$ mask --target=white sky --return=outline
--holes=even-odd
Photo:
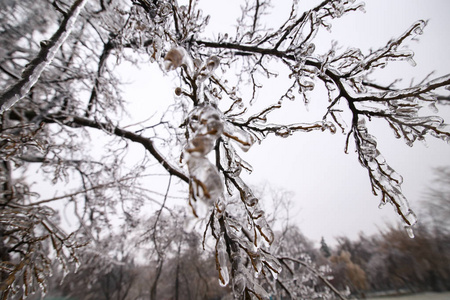
[[[305,235],[317,242],[324,236],[329,244],[334,244],[334,237],[345,235],[355,239],[359,232],[372,233],[385,226],[385,222],[396,222],[398,218],[390,204],[378,210],[380,198],[372,195],[367,171],[361,167],[351,146],[349,154],[344,154],[345,135],[337,133],[333,136],[328,132],[296,133],[287,140],[271,136],[260,145],[256,145],[242,157],[253,166],[254,172],[243,179],[254,186],[268,184],[273,187],[294,192],[293,200],[294,206],[290,211],[290,219],[299,225]],[[406,63],[397,63],[379,73],[380,80],[402,77],[406,86],[413,77],[418,81],[434,69],[437,76],[450,72],[450,44],[448,40],[450,33],[450,0],[368,0],[366,4],[366,13],[356,12],[334,21],[331,34],[324,30],[315,40],[318,52],[325,52],[333,39],[337,40],[344,50],[348,47],[361,48],[365,54],[371,48],[376,49],[385,45],[388,40],[403,33],[418,19],[430,20],[419,42],[410,42],[418,66],[414,68]],[[368,124],[371,133],[377,136],[379,149],[390,165],[404,177],[403,191],[413,208],[417,207],[423,193],[433,178],[432,168],[442,165],[450,165],[450,146],[431,137],[427,139],[428,147],[418,142],[413,148],[406,146],[402,140],[396,140],[387,125],[374,121]],[[133,114],[136,120],[146,119],[151,111],[158,107],[162,109],[172,97],[175,84],[166,77],[160,78],[160,72],[153,73],[143,68],[144,75],[138,73],[122,76],[136,82],[126,93],[140,108],[139,114]],[[238,15],[241,1],[235,0],[222,1],[202,0],[199,5],[211,16],[209,32],[216,34],[228,30],[234,33],[233,26]],[[270,27],[282,22],[290,1],[274,1],[274,15],[268,18]],[[259,93],[261,101],[271,101],[270,96],[279,95],[285,91],[279,90],[277,95],[270,92]],[[289,111],[306,111],[300,99],[299,103],[285,104],[293,106]],[[142,95],[144,89],[151,92],[153,100],[157,94],[161,100],[145,103],[149,96]],[[450,123],[450,109],[440,111]],[[299,114],[296,122],[303,122],[309,115]],[[284,118],[296,118],[297,114],[280,116]],[[312,97],[311,102],[320,102],[325,100]],[[310,1],[298,1],[307,7]],[[147,112],[141,108],[151,104]]]

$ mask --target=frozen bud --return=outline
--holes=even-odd
[[[205,120],[207,132],[206,133],[217,138],[222,134],[223,130],[223,122],[219,115],[216,113],[217,114],[212,114],[207,116]]]
[[[215,145],[216,139],[208,135],[204,135],[200,134],[194,137],[188,144],[185,150],[190,154],[196,156],[204,156],[208,154],[214,147]]]
[[[219,66],[220,62],[219,58],[216,56],[212,56],[207,60],[206,64],[206,68],[210,71],[212,71],[214,70]]]
[[[206,106],[203,110],[201,116],[201,122],[206,125],[207,134],[213,135],[217,136],[217,137],[221,135],[223,131],[223,121],[219,111],[211,106]]]
[[[160,11],[160,15],[165,16],[170,15],[168,14],[172,13],[172,6],[170,4],[164,3],[166,4],[162,3],[164,4],[160,4],[159,11]]]
[[[216,56],[211,56],[206,62],[200,69],[198,72],[197,79],[199,82],[203,82],[204,81],[210,77],[215,69],[219,66],[220,62],[219,58]]]
[[[183,91],[182,90],[180,87],[177,87],[175,90],[175,95],[177,96],[181,96]]]
[[[184,63],[185,59],[186,53],[184,49],[180,47],[175,47],[177,48],[172,48],[166,55],[164,59],[164,64],[166,71],[169,71],[174,70],[179,67]]]
[[[202,65],[202,60],[197,58],[193,60],[194,65],[196,68],[200,68]]]
[[[195,108],[191,113],[189,117],[189,125],[193,133],[197,135],[206,135],[212,139],[217,139],[223,132],[223,128],[224,124],[223,119],[219,111],[211,105],[206,105],[206,106]]]

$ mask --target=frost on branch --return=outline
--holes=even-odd
[[[369,134],[364,119],[360,119],[355,129],[355,133],[354,134],[360,163],[368,170],[373,192],[376,196],[380,192],[382,197],[381,204],[390,203],[395,207],[397,212],[400,216],[408,229],[415,224],[417,220],[406,199],[401,190],[402,177],[393,170],[388,164],[377,148],[377,143],[374,136]]]

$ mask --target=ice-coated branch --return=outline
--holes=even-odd
[[[29,62],[22,74],[20,80],[6,89],[0,96],[0,114],[8,110],[18,101],[25,97],[30,90],[39,79],[40,75],[44,70],[53,60],[62,45],[70,34],[73,28],[78,16],[88,0],[76,0],[69,10],[55,34],[48,41],[41,41],[41,50],[33,60]]]
[[[375,137],[369,134],[363,119],[366,116],[384,119],[394,131],[396,137],[403,137],[406,143],[411,146],[416,139],[424,140],[426,133],[446,141],[450,141],[450,133],[440,116],[419,116],[419,110],[424,106],[429,106],[433,112],[435,105],[441,99],[447,99],[443,93],[450,85],[450,74],[434,79],[427,78],[417,85],[407,88],[396,88],[395,83],[385,86],[373,82],[366,77],[376,68],[383,66],[393,60],[406,61],[414,65],[413,52],[400,48],[408,38],[421,34],[426,22],[422,21],[416,22],[401,36],[388,42],[384,47],[365,56],[360,49],[351,48],[338,55],[333,47],[326,56],[313,55],[314,50],[302,49],[293,50],[292,46],[281,46],[288,38],[293,39],[301,34],[294,31],[303,32],[304,40],[297,40],[300,44],[311,36],[312,41],[315,24],[313,11],[295,20],[292,13],[288,20],[276,34],[267,35],[258,43],[245,43],[229,40],[209,41],[197,40],[196,44],[202,48],[230,51],[245,60],[252,56],[259,62],[264,73],[265,68],[262,64],[262,57],[271,57],[288,66],[292,73],[289,77],[294,80],[291,86],[280,100],[286,99],[294,100],[295,89],[306,98],[305,92],[314,89],[314,80],[320,80],[328,90],[329,105],[322,121],[311,124],[265,124],[267,114],[276,109],[281,109],[282,100],[245,120],[233,120],[234,125],[263,138],[270,132],[285,138],[295,131],[306,131],[329,128],[335,132],[334,123],[346,133],[346,123],[341,116],[342,108],[337,106],[343,102],[347,104],[347,108],[352,116],[352,126],[347,138],[347,145],[351,134],[355,137],[356,146],[360,162],[368,171],[374,193],[381,193],[382,203],[391,203],[412,235],[410,228],[416,221],[415,215],[411,210],[405,197],[401,191],[401,177],[387,163],[376,147]],[[245,108],[234,114],[234,103],[227,114],[235,116],[245,113]],[[249,68],[251,85],[256,88],[254,75],[255,69]],[[324,6],[334,1],[326,1],[320,4]],[[331,117],[331,122],[327,122],[327,117]]]
[[[276,278],[281,270],[281,264],[267,251],[262,251],[263,247],[267,247],[274,241],[274,235],[256,198],[251,190],[239,176],[241,169],[251,169],[237,154],[233,145],[237,145],[246,152],[255,142],[248,125],[262,119],[276,107],[269,108],[254,116],[243,127],[234,122],[232,114],[234,105],[228,110],[226,115],[218,108],[212,95],[208,93],[204,84],[205,80],[212,78],[211,73],[220,63],[217,57],[213,56],[208,58],[205,63],[198,61],[192,66],[184,50],[174,47],[165,57],[167,71],[182,67],[190,89],[184,96],[197,99],[182,126],[186,128],[187,141],[183,157],[186,161],[189,172],[189,202],[195,215],[202,217],[206,214],[197,214],[201,202],[211,212],[208,224],[216,241],[215,250],[216,267],[219,275],[219,283],[224,286],[231,283],[236,298],[253,295],[259,299],[268,298],[268,293],[258,281],[257,275]],[[207,155],[214,150],[216,154],[216,165],[212,164]],[[236,193],[240,196],[240,201],[234,205],[229,197]],[[218,79],[212,79],[219,87],[224,88]],[[224,195],[224,179],[228,194]],[[251,263],[251,267],[246,264],[247,258]]]
[[[268,278],[270,273],[275,279],[281,271],[281,264],[274,256],[267,251],[263,251],[261,246],[255,246],[251,232],[251,230],[247,230],[244,224],[238,219],[227,213],[217,219],[213,219],[210,225],[213,235],[217,239],[216,254],[216,261],[218,266],[218,270],[227,270],[227,264],[224,256],[226,253],[231,264],[231,277],[232,287],[235,298],[240,298],[245,295],[249,296],[251,294],[255,295],[258,299],[266,299],[269,295],[259,282],[254,273]],[[229,275],[221,275],[221,279]],[[249,264],[245,263],[248,259]]]
[[[189,201],[207,204],[210,216],[205,233],[210,229],[215,242],[215,261],[221,285],[231,285],[236,298],[267,298],[280,287],[294,299],[317,282],[298,276],[307,269],[328,285],[325,276],[312,270],[312,266],[287,251],[279,255],[271,245],[276,239],[259,199],[242,178],[240,173],[253,170],[235,146],[246,152],[254,143],[272,133],[280,137],[289,137],[292,133],[341,128],[342,132],[354,137],[358,160],[368,172],[373,191],[381,196],[382,203],[391,202],[407,226],[413,226],[415,219],[401,190],[402,179],[387,163],[377,148],[376,142],[363,120],[378,118],[387,121],[398,137],[402,137],[410,144],[428,133],[448,140],[450,135],[443,126],[443,120],[436,116],[419,116],[421,106],[447,101],[449,96],[443,95],[444,88],[450,85],[450,75],[435,79],[426,78],[423,82],[405,89],[398,89],[394,83],[385,86],[371,80],[371,71],[393,60],[412,62],[413,53],[400,48],[407,39],[420,33],[426,22],[419,21],[398,38],[390,41],[384,46],[367,54],[356,48],[341,50],[335,42],[327,53],[317,54],[314,43],[317,31],[331,26],[328,22],[349,12],[362,9],[363,4],[350,0],[321,0],[313,9],[303,12],[301,2],[294,0],[288,16],[281,25],[273,30],[264,28],[266,9],[270,8],[270,0],[252,0],[246,1],[235,37],[219,36],[217,40],[207,40],[203,32],[208,20],[196,6],[199,1],[191,0],[181,6],[174,1],[132,0],[127,11],[119,6],[110,9],[100,0],[101,10],[94,13],[88,23],[98,35],[91,36],[88,29],[77,40],[79,50],[64,47],[61,68],[51,69],[50,80],[34,85],[35,97],[22,101],[2,116],[17,131],[4,130],[3,136],[11,138],[11,144],[31,148],[30,140],[41,138],[47,142],[40,148],[47,154],[41,158],[29,150],[22,155],[13,148],[12,158],[22,162],[42,162],[51,172],[69,166],[69,161],[55,165],[47,158],[62,148],[70,158],[78,141],[71,135],[69,144],[59,147],[59,138],[64,139],[68,128],[92,128],[123,139],[127,147],[130,141],[142,145],[170,176],[163,202],[150,231],[158,257],[155,279],[150,289],[151,298],[157,298],[156,287],[162,271],[166,246],[160,240],[165,234],[174,234],[183,230],[164,230],[162,209],[166,209],[173,176],[189,184]],[[143,130],[133,132],[108,122],[90,118],[95,112],[100,120],[116,119],[119,102],[103,81],[108,58],[114,51],[119,61],[128,57],[123,48],[131,48],[162,67],[163,71],[178,70],[179,86],[175,90],[177,109],[175,116],[186,120],[166,120],[174,139],[184,147],[182,157],[188,169],[184,171],[157,150],[154,138],[148,138],[139,134],[150,127],[143,125]],[[68,198],[73,199],[74,211],[81,223],[87,220],[86,207],[94,212],[99,206],[115,205],[115,200],[102,195],[102,191],[118,186],[120,201],[124,202],[125,181],[143,175],[138,171],[127,176],[119,175],[119,166],[125,159],[118,151],[106,156],[116,160],[112,172],[108,164],[86,166],[96,170],[91,172],[76,166],[82,181],[77,189],[62,196],[26,202],[12,201],[8,204],[27,213],[41,205]],[[30,91],[44,69],[51,61],[68,34],[74,13],[73,9],[65,13],[60,29],[48,43],[42,44],[41,52],[29,65],[13,89],[20,91],[19,97],[0,103],[2,113]],[[291,123],[270,123],[269,114],[289,108],[284,99],[295,101],[298,94],[304,98],[319,84],[329,92],[316,100],[326,102],[322,118],[308,124],[300,119]],[[255,104],[258,89],[263,88],[259,77],[272,78],[277,75],[271,68],[281,64],[289,72],[287,88],[266,107],[252,114],[245,103]],[[23,251],[15,274],[19,274],[28,261],[28,253],[13,244],[14,251]],[[36,125],[37,115],[43,123],[60,125],[61,135],[51,136],[55,125],[43,126],[28,134]],[[61,251],[65,235],[47,236],[55,246],[55,252]],[[76,94],[79,86],[87,86],[87,101],[82,101]],[[130,189],[140,197],[151,191],[133,184]],[[59,109],[60,97],[80,100]],[[80,216],[76,199],[85,195],[84,214]],[[46,105],[44,93],[55,100],[51,110],[41,108]],[[249,83],[250,99],[242,99],[241,89]],[[52,226],[45,220],[40,226],[47,232],[53,231]],[[1,70],[13,79],[15,73],[5,65]],[[349,115],[351,119],[350,133],[346,132],[346,119]],[[27,280],[26,275],[16,280],[18,285]],[[83,224],[88,235],[93,225]],[[237,81],[229,80],[236,69]],[[87,1],[73,0],[81,7]],[[127,221],[130,215],[122,205]],[[76,77],[66,73],[79,71]],[[103,108],[101,117],[96,108]],[[103,174],[100,179],[92,178],[98,174]],[[114,86],[115,82],[108,80],[107,84]],[[339,291],[328,286],[341,297]],[[78,62],[87,62],[86,67]]]
[[[330,68],[318,59],[310,58],[304,58],[304,65],[312,67],[319,71],[323,71],[323,75],[318,76],[322,81],[326,82],[331,81],[345,98],[350,101],[383,101],[401,99],[409,97],[420,97],[444,87],[450,86],[450,75],[446,75],[424,83],[419,86],[411,88],[380,93],[369,93],[362,87],[362,92],[352,89],[354,85],[353,79],[339,71],[343,67],[337,68]],[[280,59],[296,62],[296,57],[292,54],[272,48],[267,48],[250,45],[238,44],[239,43],[200,41],[195,42],[201,46],[210,48],[234,50],[250,54],[276,57]],[[371,83],[361,82],[362,85],[366,84],[369,87],[374,85]],[[360,54],[355,55],[356,60],[362,59]],[[347,54],[341,58],[347,58],[351,54]],[[335,63],[340,60],[334,60]]]
[[[381,204],[390,203],[396,207],[396,210],[409,230],[408,233],[412,235],[411,227],[418,221],[414,213],[410,208],[408,202],[403,194],[401,190],[401,185],[403,180],[401,176],[392,169],[388,164],[377,148],[377,143],[374,136],[368,133],[368,132],[364,119],[360,118],[357,122],[353,129],[356,144],[356,148],[359,156],[359,160],[362,166],[368,170],[373,192],[376,196],[380,191],[381,193],[382,200]]]
[[[355,97],[354,101],[356,102],[369,101],[380,102],[405,99],[410,98],[417,98],[423,101],[435,102],[440,95],[435,92],[441,88],[450,86],[450,74],[448,74],[429,81],[409,88],[401,89],[395,89],[391,87],[384,87],[385,91],[381,93],[372,93],[371,95],[367,95],[363,94]],[[382,89],[383,87],[376,86],[378,89]],[[374,86],[373,84],[366,84],[369,86]]]
[[[413,58],[414,53],[411,51],[403,51],[397,50],[400,45],[409,37],[413,35],[418,35],[422,34],[423,30],[426,25],[426,21],[420,20],[412,25],[406,32],[399,37],[388,42],[386,46],[372,53],[366,57],[351,70],[346,76],[354,76],[361,72],[367,71],[376,67],[384,66],[388,61],[393,60],[406,60],[415,65]]]
[[[326,277],[319,273],[316,269],[312,267],[307,263],[298,259],[297,259],[290,257],[278,257],[278,259],[284,263],[284,261],[291,261],[296,263],[306,268],[308,271],[312,273],[316,276],[329,288],[337,295],[340,299],[345,300],[347,299],[341,292],[328,281]]]
[[[50,220],[54,212],[51,208],[43,206],[41,207],[22,207],[19,209],[13,205],[3,203],[2,208],[2,217],[0,222],[0,226],[6,230],[1,232],[10,240],[8,252],[14,254],[20,254],[20,261],[1,261],[1,269],[7,272],[7,276],[3,280],[0,286],[1,295],[2,299],[10,299],[19,293],[25,298],[41,290],[43,297],[47,292],[47,283],[46,279],[51,273],[51,262],[47,255],[47,251],[51,248],[62,269],[65,274],[69,272],[71,264],[75,263],[75,267],[79,267],[79,260],[77,250],[83,245],[75,241],[74,237],[63,232],[55,223]],[[41,243],[43,241],[48,242],[48,247],[43,247]]]
[[[106,44],[105,42],[102,53],[99,59],[97,72],[93,88],[92,89],[88,104],[85,115],[87,117],[89,117],[95,104],[97,100],[97,96],[99,92],[100,84],[100,78],[102,75],[106,66],[106,62],[112,51],[115,47],[115,43],[111,38]]]
[[[169,174],[174,176],[178,178],[187,183],[189,182],[189,178],[181,171],[176,168],[169,163],[167,159],[162,156],[156,148],[153,141],[149,138],[145,137],[123,129],[118,127],[112,127],[105,123],[101,123],[90,119],[77,116],[46,116],[43,121],[47,123],[52,123],[57,122],[63,124],[67,126],[76,127],[83,126],[103,130],[111,127],[110,133],[115,135],[129,140],[140,144],[145,147],[156,160],[166,169]]]
[[[364,6],[364,3],[360,3],[353,5],[354,1],[336,0],[332,1],[324,0],[308,11],[304,11],[298,18],[298,11],[301,6],[297,3],[293,3],[290,14],[286,22],[280,26],[277,30],[271,33],[267,33],[257,44],[258,46],[267,43],[272,44],[276,50],[282,46],[290,51],[302,48],[310,42],[314,37],[319,27],[324,26],[328,28],[331,26],[325,22],[330,18],[338,18],[348,12],[358,10],[358,9],[363,10]],[[305,34],[305,28],[308,27],[308,34]]]

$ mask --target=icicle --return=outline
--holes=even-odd
[[[223,194],[223,186],[222,179],[217,169],[206,157],[202,157],[190,156],[187,160],[188,167],[190,176],[192,179],[192,186],[195,197],[199,199],[208,204],[212,204],[220,198]]]
[[[408,235],[411,239],[415,237],[413,230],[410,226],[409,226],[405,227],[405,228]]]
[[[263,258],[263,262],[271,272],[274,279],[277,279],[277,277],[280,273],[282,271],[282,267],[280,262],[275,257],[270,254],[264,253]]]
[[[251,147],[254,144],[255,140],[251,134],[235,126],[229,122],[225,122],[224,127],[224,135],[226,136],[238,144],[239,147],[245,152],[247,152]]]
[[[436,103],[434,102],[430,104],[429,103],[428,107],[432,112],[436,114],[439,113],[439,109],[436,107]]]
[[[242,273],[239,273],[235,275],[233,279],[233,290],[234,298],[237,299],[241,298],[246,287],[247,283],[247,281],[245,277]]]
[[[252,259],[252,263],[255,270],[255,277],[257,278],[261,275],[262,271],[262,267],[263,265],[261,259],[259,255],[257,255]]]
[[[227,258],[226,245],[224,239],[224,234],[222,233],[217,242],[216,247],[216,252],[217,266],[219,273],[219,282],[221,286],[227,286],[229,282],[229,274],[227,264]]]
[[[255,220],[255,222],[257,228],[264,240],[268,245],[272,244],[273,240],[274,240],[274,236],[273,232],[264,217],[261,217]]]

